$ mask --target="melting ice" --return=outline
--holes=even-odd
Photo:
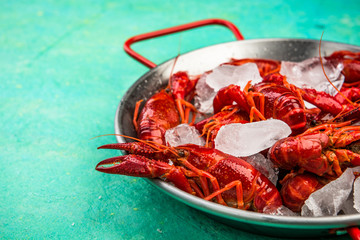
[[[294,62],[282,61],[281,66],[280,74],[285,75],[288,82],[298,87],[302,88],[304,87],[309,88],[313,88],[319,91],[323,91],[328,93],[331,95],[335,95],[337,92],[330,84],[327,80],[323,72],[320,61],[320,58],[314,57],[301,62]],[[326,74],[334,85],[339,89],[340,89],[344,81],[344,77],[341,73],[344,65],[340,64],[335,68],[330,62],[323,59],[323,64]]]
[[[201,145],[201,146],[205,144],[205,142],[198,132],[195,128],[194,126],[190,126],[187,124],[181,124],[171,129],[168,129],[165,134],[165,140],[167,144],[174,147],[185,144],[192,144]]]
[[[342,206],[342,211],[346,214],[356,214],[360,213],[360,177],[359,177],[355,179],[353,186],[353,190],[349,197],[344,204],[343,208]],[[351,169],[354,172],[360,172],[360,167],[356,167]]]
[[[206,78],[208,74],[209,73],[204,73],[200,78],[197,83],[195,88],[196,94],[194,101],[195,101],[195,106],[198,110],[200,112],[209,114],[213,112],[213,99],[215,98],[216,94],[216,93],[213,88],[210,87],[206,82]]]
[[[247,63],[239,66],[233,65],[221,65],[213,70],[213,72],[208,75],[206,79],[206,83],[217,92],[222,88],[231,84],[235,84],[240,86],[242,90],[247,83],[247,82],[251,80],[253,84],[262,81],[262,79],[259,73],[257,65],[254,63]]]
[[[196,87],[197,96],[195,98],[195,105],[201,113],[211,113],[213,100],[217,92],[222,88],[227,86],[231,84],[239,85],[243,90],[247,82],[251,80],[252,84],[254,84],[262,81],[259,71],[255,63],[247,63],[239,66],[231,65],[221,65],[215,68],[214,68],[212,72],[203,74],[199,80]]]
[[[277,184],[279,170],[278,169],[274,167],[274,165],[270,159],[264,157],[261,153],[258,153],[247,157],[243,157],[244,160],[249,163],[255,168],[259,171],[265,176],[275,185]]]
[[[313,193],[310,196],[305,202],[304,206],[302,207],[301,214],[303,216],[312,216],[316,217],[323,216],[336,216],[343,208],[345,213],[348,211],[349,207],[344,205],[349,196],[350,196],[353,189],[353,184],[355,177],[353,171],[360,171],[360,166],[355,168],[347,168],[340,177],[324,186],[324,187]],[[359,188],[354,188],[354,192],[353,207],[359,206]]]
[[[244,124],[236,123],[225,125],[221,127],[215,139],[215,148],[226,153],[239,157],[243,157],[252,155],[270,147],[277,141],[290,135],[291,131],[290,127],[284,122],[280,120],[274,119],[270,119],[268,120]]]

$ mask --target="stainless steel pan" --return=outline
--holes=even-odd
[[[182,191],[163,181],[148,179],[149,183],[177,200],[203,212],[211,217],[234,227],[259,234],[284,237],[310,237],[346,233],[348,230],[352,235],[359,230],[353,226],[360,226],[360,214],[316,218],[304,217],[276,216],[235,209],[204,200]],[[211,46],[189,52],[180,56],[176,62],[174,72],[181,70],[187,71],[191,74],[199,74],[211,69],[232,58],[263,58],[292,61],[300,61],[319,55],[319,41],[302,39],[256,39],[230,42]],[[242,39],[241,33],[229,22],[217,19],[193,23],[189,26],[183,25],[175,29],[171,28],[137,36],[129,39],[125,44],[125,49],[131,56],[148,66],[153,68],[137,80],[124,95],[116,111],[115,122],[115,133],[136,137],[136,133],[133,127],[132,120],[135,102],[141,99],[146,99],[167,84],[175,58],[158,65],[133,52],[130,46],[133,42],[186,29],[209,24],[221,24],[230,28],[238,40]],[[321,47],[322,55],[327,55],[337,50],[347,50],[359,52],[360,47],[336,42],[323,41]],[[125,142],[130,140],[117,136],[117,142]]]

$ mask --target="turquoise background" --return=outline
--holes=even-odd
[[[149,70],[124,53],[122,46],[129,37],[142,33],[207,18],[224,18],[236,24],[246,39],[267,38],[296,38],[319,39],[324,30],[323,39],[351,44],[360,45],[360,4],[359,0],[347,1],[289,1],[285,0],[247,1],[218,0],[196,1],[95,1],[61,1],[0,1],[0,150],[0,238],[7,239],[274,239],[237,230],[217,222],[158,191],[143,180],[130,177],[104,174],[93,169],[100,160],[117,155],[116,151],[95,149],[100,145],[116,141],[113,136],[90,139],[98,135],[114,133],[113,120],[118,103],[128,87]],[[235,40],[233,34],[225,28],[218,26],[211,26],[135,44],[133,48],[158,64],[181,53],[209,45]],[[348,235],[336,239],[349,239]]]

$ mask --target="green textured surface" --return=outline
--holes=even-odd
[[[186,0],[180,2],[162,1],[38,1],[0,1],[0,125],[0,164],[0,237],[4,239],[240,239],[274,239],[237,230],[217,222],[158,191],[141,179],[99,173],[93,169],[100,160],[114,156],[118,152],[95,149],[100,145],[115,141],[115,137],[103,137],[89,140],[95,136],[114,132],[113,120],[118,102],[129,86],[149,70],[125,54],[121,46],[127,38],[137,34],[207,18],[224,18],[236,24],[247,39],[262,38],[304,38],[319,39],[324,29],[324,40],[360,45],[360,4],[359,0],[347,1],[288,1],[284,0],[264,1],[200,1],[196,3]],[[209,45],[234,40],[231,32],[221,27],[205,27],[200,29],[134,45],[134,48],[155,62],[160,63],[183,52]],[[350,239],[347,235],[337,239]]]

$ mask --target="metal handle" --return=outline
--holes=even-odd
[[[347,231],[349,235],[350,235],[352,239],[356,240],[360,240],[360,229],[357,227],[351,227],[347,228]]]
[[[181,25],[168,28],[151,32],[146,33],[134,36],[128,39],[124,44],[124,50],[133,58],[146,66],[150,68],[153,68],[157,65],[138,53],[131,49],[131,44],[144,40],[174,33],[194,28],[212,24],[225,26],[231,30],[235,36],[237,40],[243,40],[244,38],[236,26],[232,23],[226,20],[220,19],[207,19],[194,22]]]

